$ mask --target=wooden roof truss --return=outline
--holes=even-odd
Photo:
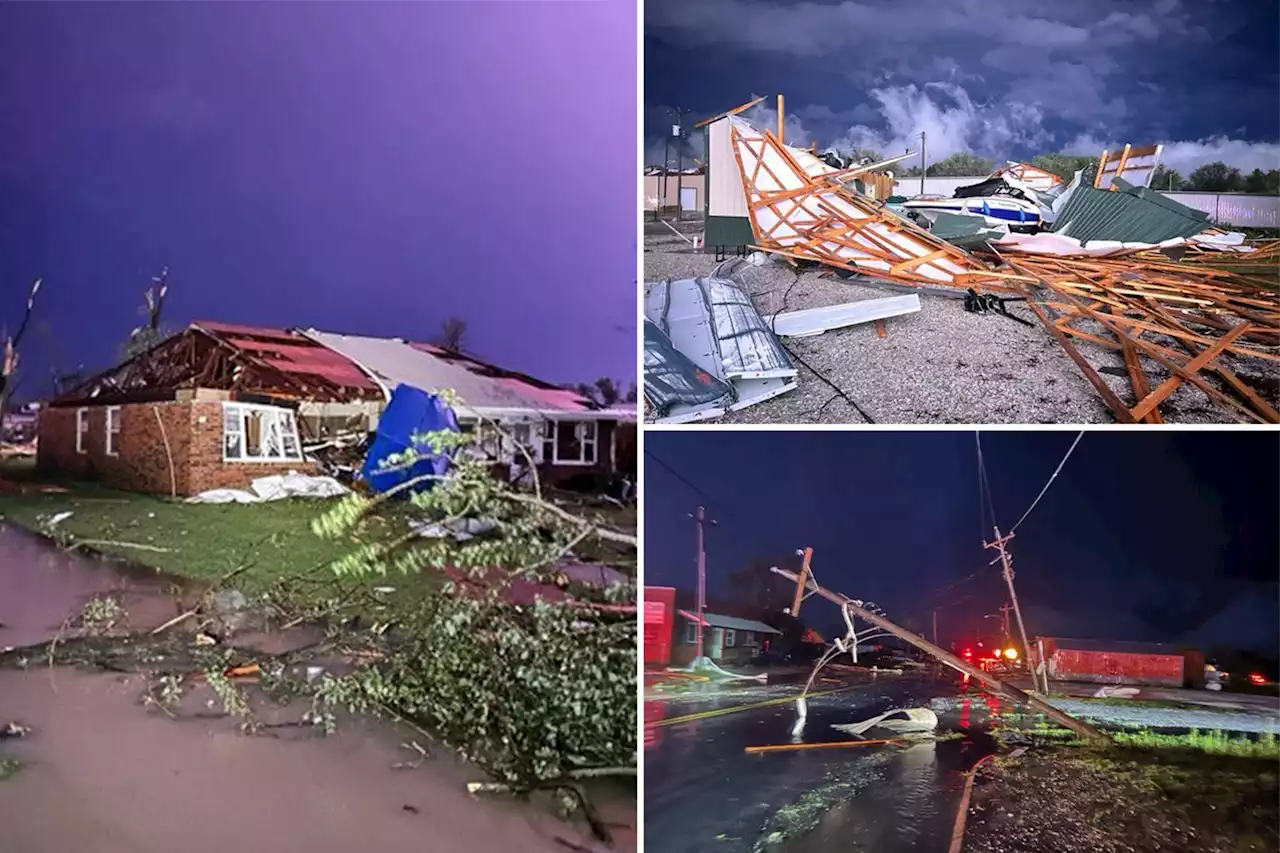
[[[51,406],[112,405],[173,399],[181,389],[207,388],[268,397],[325,401],[344,401],[363,396],[319,377],[292,374],[271,366],[221,337],[218,333],[193,327],[167,339],[115,367],[94,376],[53,400]]]
[[[760,131],[739,118],[730,118],[732,144],[741,173],[756,248],[797,260],[813,261],[906,285],[1008,290],[1019,275],[999,275],[977,258],[936,237],[840,183],[845,172],[831,169],[811,154],[784,146],[771,131]]]

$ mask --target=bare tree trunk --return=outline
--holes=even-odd
[[[43,279],[37,278],[33,283],[29,294],[23,319],[16,333],[4,340],[3,356],[0,362],[0,431],[2,431],[7,404],[15,385],[14,377],[19,363],[19,346],[30,324],[35,299]]]

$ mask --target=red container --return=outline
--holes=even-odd
[[[645,586],[643,598],[644,659],[645,666],[667,666],[670,662],[676,601],[676,588]]]
[[[1082,641],[1053,638],[1041,638],[1049,663],[1050,677],[1057,680],[1130,685],[1154,685],[1180,687],[1187,678],[1185,667],[1186,658],[1182,650],[1172,647],[1117,641]]]

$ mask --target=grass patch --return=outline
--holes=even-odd
[[[1134,748],[1164,750],[1187,750],[1213,755],[1220,755],[1247,758],[1267,758],[1280,761],[1280,741],[1275,734],[1268,733],[1255,738],[1216,730],[1203,732],[1194,729],[1185,734],[1163,734],[1145,730],[1112,733],[1112,738],[1117,745]]]
[[[0,758],[0,781],[6,780],[16,774],[21,768],[21,764],[17,759],[5,758]]]
[[[88,550],[193,581],[212,583],[247,563],[252,563],[228,584],[252,598],[267,592],[280,581],[305,578],[332,579],[326,565],[357,546],[391,539],[408,531],[409,507],[395,508],[374,519],[358,534],[337,542],[314,535],[310,523],[328,507],[328,502],[301,499],[255,504],[190,504],[165,497],[112,490],[89,484],[62,484],[70,491],[59,493],[0,491],[0,520],[43,534],[50,518],[60,513],[73,513],[52,528],[55,538],[68,547],[83,542]],[[367,587],[390,586],[397,590],[388,600],[392,603],[413,601],[439,587],[440,579],[430,571],[407,576],[366,578],[357,581]],[[31,479],[31,472],[10,463],[0,470],[0,477],[18,483]],[[330,588],[313,583],[314,593],[301,592],[294,603],[307,604],[333,594]]]

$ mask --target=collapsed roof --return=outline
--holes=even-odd
[[[459,414],[492,417],[634,419],[634,409],[605,409],[574,391],[428,344],[331,333],[238,325],[198,320],[183,331],[118,365],[95,376],[51,401],[51,405],[116,404],[171,399],[179,389],[208,388],[281,399],[314,402],[385,401],[397,384],[408,384],[430,391],[452,390],[460,397]]]

